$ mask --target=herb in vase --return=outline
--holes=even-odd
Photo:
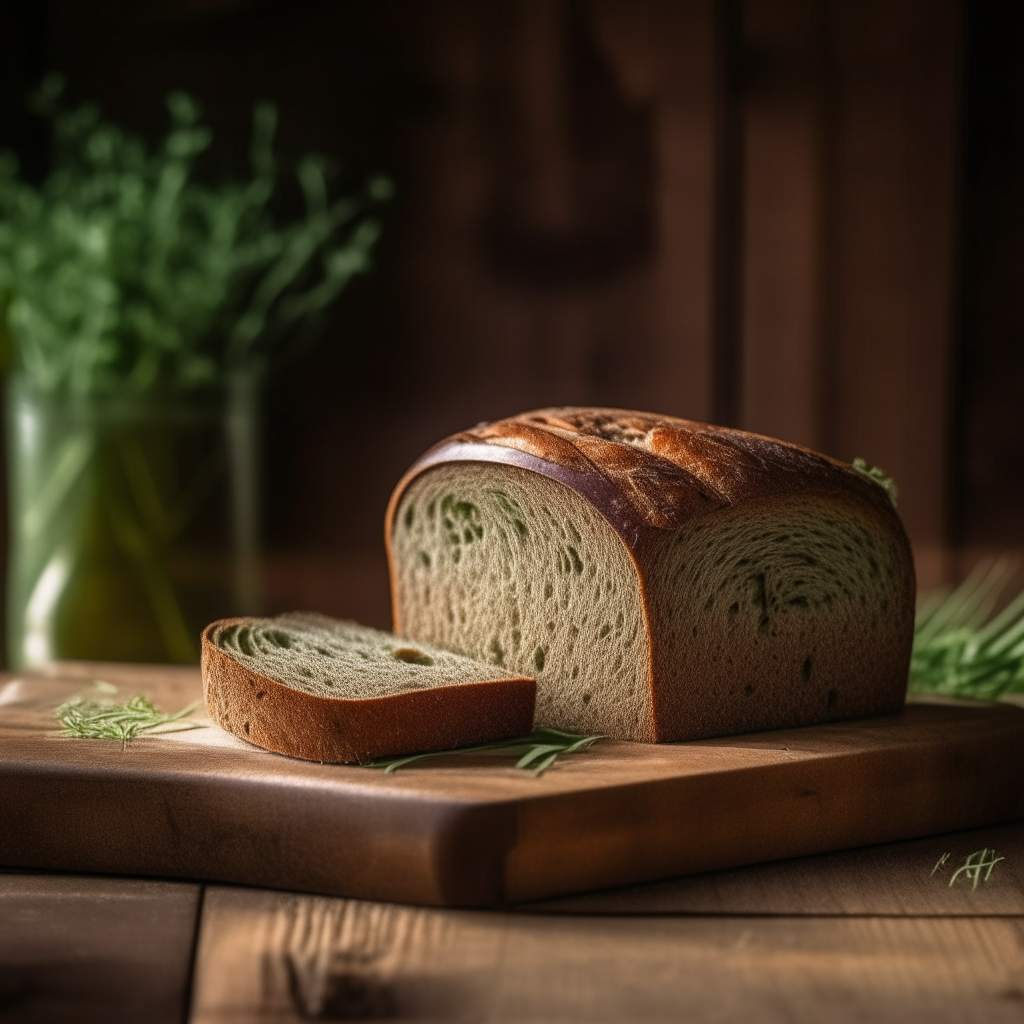
[[[271,103],[255,105],[248,178],[211,185],[197,171],[213,137],[196,101],[180,91],[167,97],[171,128],[155,148],[104,118],[93,104],[70,109],[61,103],[61,81],[50,77],[32,103],[53,127],[52,171],[38,187],[20,178],[15,157],[0,153],[0,310],[10,366],[7,408],[12,540],[8,584],[8,660],[18,666],[66,656],[167,662],[196,660],[198,628],[219,615],[253,610],[258,601],[256,557],[257,395],[268,368],[298,342],[354,276],[367,270],[381,228],[374,212],[392,193],[387,178],[373,177],[352,194],[334,196],[326,159],[307,155],[286,173],[273,147],[278,114]],[[291,221],[275,214],[283,184],[294,176],[304,211]]]

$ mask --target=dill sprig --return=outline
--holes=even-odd
[[[155,732],[182,731],[204,727],[198,723],[188,723],[176,729],[163,731],[160,727],[177,722],[195,711],[196,704],[192,704],[174,714],[166,714],[160,711],[143,695],[135,695],[123,704],[86,699],[80,696],[73,697],[56,708],[55,716],[65,727],[61,735],[83,738],[114,739],[127,743],[143,732]]]
[[[893,506],[897,507],[899,491],[895,480],[884,472],[880,467],[872,466],[864,458],[858,457],[853,460],[852,465],[854,469],[883,488],[888,495]]]
[[[403,756],[378,758],[368,763],[367,767],[381,768],[387,773],[426,758],[457,754],[481,753],[499,755],[521,755],[515,764],[516,768],[530,771],[536,776],[540,776],[554,763],[558,756],[581,752],[604,736],[574,734],[550,728],[542,727],[533,730],[529,735],[475,746]]]
[[[348,195],[334,195],[332,167],[324,157],[311,153],[287,169],[274,148],[278,114],[272,103],[258,103],[253,112],[249,176],[211,185],[199,171],[214,138],[197,101],[180,90],[168,94],[169,131],[156,147],[102,117],[94,103],[71,108],[62,103],[63,79],[53,74],[45,79],[30,105],[53,127],[53,170],[39,185],[23,178],[14,154],[0,150],[0,351],[0,362],[9,362],[41,392],[89,396],[106,392],[143,394],[221,386],[235,375],[260,376],[272,360],[300,341],[303,327],[310,331],[352,278],[368,270],[381,225],[373,214],[392,194],[391,182],[378,174]],[[303,210],[290,218],[281,216],[280,196],[294,176]]]
[[[997,615],[990,617],[1014,568],[1009,561],[981,564],[953,592],[940,592],[923,601],[917,613],[908,692],[997,701],[1005,693],[1024,692],[1024,592],[1020,593]]]

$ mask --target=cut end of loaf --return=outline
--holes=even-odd
[[[488,661],[495,668],[537,675],[537,724],[644,741],[655,740],[650,681],[650,649],[636,566],[609,523],[568,487],[520,468],[481,464],[440,466],[416,479],[403,497],[391,538],[393,578],[403,634]]]
[[[306,612],[266,619],[245,618],[218,621],[207,627],[202,636],[202,670],[207,709],[218,725],[246,741],[275,752],[323,762],[365,762],[382,756],[448,749],[523,735],[532,729],[536,687],[534,678],[517,675],[424,643],[411,644],[388,633]]]

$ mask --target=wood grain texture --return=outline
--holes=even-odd
[[[178,1024],[185,1016],[201,888],[192,884],[110,878],[0,873],[0,1019],[6,1022],[139,1022],[145,1024]]]
[[[748,70],[744,98],[743,427],[807,444],[846,460],[861,456],[883,467],[900,482],[900,510],[915,546],[930,549],[948,540],[949,380],[953,358],[954,253],[957,230],[956,151],[958,136],[962,4],[955,0],[760,0],[742,5]]]
[[[742,424],[745,428],[820,450],[826,448],[823,427],[824,344],[821,329],[826,293],[823,213],[828,186],[825,156],[827,5],[815,0],[761,0],[743,5],[743,39],[749,67],[743,114],[744,237],[742,277],[743,341]]]
[[[52,708],[61,699],[90,685],[88,666],[74,679],[18,677],[0,685],[0,806],[9,825],[0,832],[0,865],[198,878],[431,905],[477,906],[536,899],[989,824],[1024,816],[1024,711],[1006,706],[912,705],[897,716],[681,744],[650,745],[603,741],[588,752],[564,759],[540,779],[487,756],[446,756],[387,775],[372,769],[305,762],[262,751],[213,727],[132,741],[79,740],[55,736]],[[123,667],[122,692],[143,691],[164,709],[175,710],[200,691],[198,675],[186,673]]]
[[[944,916],[949,917],[1024,916],[1024,823],[1017,823],[741,868],[521,905],[518,909],[543,913],[652,915],[667,914],[722,915]],[[987,850],[981,861],[992,864],[991,872],[981,870],[976,887],[969,872],[957,873],[971,855]]]
[[[518,1022],[580,1021],[853,1022],[1020,1021],[1024,974],[1024,928],[1020,919],[750,918],[589,918],[433,910],[214,887],[207,891],[197,958],[192,1024],[217,1024],[236,1020],[285,1022],[313,1018]]]
[[[914,544],[933,544],[947,538],[949,383],[952,355],[953,262],[956,231],[956,185],[962,5],[953,0],[844,0],[829,5],[832,89],[829,198],[827,336],[834,347],[827,394],[829,453],[850,460],[858,454],[883,467],[901,483],[900,511]]]

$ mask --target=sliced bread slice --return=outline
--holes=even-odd
[[[238,618],[215,621],[202,633],[202,673],[207,711],[222,728],[266,750],[322,762],[366,762],[379,756],[448,749],[522,735],[532,730],[536,680],[422,642],[413,646],[390,633],[312,613],[293,613],[271,618]]]

